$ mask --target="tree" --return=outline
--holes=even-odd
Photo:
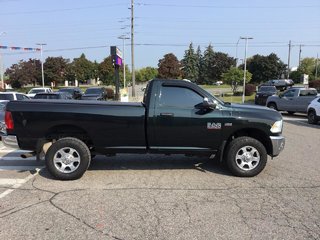
[[[299,67],[298,68],[298,72],[299,72],[302,74],[300,75],[305,74],[309,75],[309,79],[312,80],[314,80],[315,76],[315,69],[316,59],[314,58],[303,58],[301,62]]]
[[[64,84],[66,72],[67,70],[67,66],[69,63],[69,59],[65,59],[62,57],[48,57],[45,61],[44,65],[45,83],[46,85],[50,85],[52,83],[50,82],[55,82],[57,84]]]
[[[286,64],[285,64],[278,58],[276,54],[273,53],[267,56],[255,55],[250,59],[248,59],[248,62],[247,67],[248,71],[252,73],[252,82],[257,83],[263,82],[272,79],[280,79],[282,75],[286,73]],[[243,67],[243,64],[242,66],[239,67]]]
[[[197,48],[196,55],[195,53],[196,58],[198,73],[198,78],[196,79],[196,83],[199,84],[201,84],[203,80],[203,58],[200,46],[198,46]]]
[[[73,64],[75,69],[76,78],[79,82],[84,83],[88,82],[86,81],[94,77],[94,64],[86,58],[85,54],[82,53],[80,57],[73,60]]]
[[[169,53],[169,54],[164,55],[164,58],[160,59],[158,65],[158,76],[159,78],[168,79],[176,79],[180,77],[181,76],[180,63],[177,58],[173,53]]]
[[[213,70],[213,66],[214,62],[213,57],[214,59],[214,53],[213,48],[211,44],[209,44],[209,45],[204,52],[201,63],[202,69],[202,84],[209,84],[213,82],[214,81],[213,76],[214,75]]]
[[[19,88],[24,85],[31,84],[35,85],[40,83],[41,81],[41,64],[39,60],[35,59],[30,59],[27,61],[20,60],[18,64],[13,64],[11,67],[7,69],[5,73],[8,77],[7,83],[12,84],[10,85],[14,88]]]
[[[221,80],[222,78],[222,74],[228,71],[230,68],[231,67],[235,65],[235,61],[236,61],[234,58],[230,57],[226,54],[221,52],[215,52],[213,58],[214,63],[212,67],[213,75],[213,79],[216,80]]]
[[[295,83],[299,83],[301,82],[301,78],[302,74],[301,72],[297,70],[298,71],[294,71],[290,72],[290,77],[289,75],[290,79],[292,79]]]
[[[190,43],[189,48],[190,49],[186,50],[183,58],[181,61],[182,65],[182,74],[183,78],[194,80],[198,80],[199,74],[198,62],[198,58],[194,50],[192,43]]]
[[[114,85],[114,68],[112,62],[111,56],[109,56],[103,60],[99,65],[98,69],[98,73],[100,81],[101,81],[106,85]]]
[[[150,67],[144,67],[146,68],[141,68],[141,69],[136,71],[136,78],[137,82],[145,82],[150,80],[154,78],[158,75],[158,70],[156,68]]]
[[[231,85],[231,90],[232,88],[233,93],[236,93],[239,86],[241,86],[243,83],[244,70],[242,70],[236,67],[231,67],[227,72],[222,74],[222,78],[225,83]],[[250,72],[246,71],[246,83],[250,82],[252,75]]]
[[[204,75],[203,79],[203,83],[208,84],[213,84],[213,83],[222,79],[222,73],[226,72],[231,66],[235,65],[235,59],[222,52],[214,52],[211,44],[209,44],[209,45],[205,51],[204,54],[202,61],[202,65],[203,67],[202,71]]]

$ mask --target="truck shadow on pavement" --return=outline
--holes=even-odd
[[[216,159],[209,159],[205,157],[187,157],[183,155],[174,155],[168,156],[164,155],[152,154],[141,155],[137,154],[119,154],[119,155],[108,157],[101,155],[96,156],[91,162],[90,166],[87,171],[104,170],[108,171],[109,170],[133,171],[138,170],[166,170],[193,169],[204,173],[209,172],[229,176],[233,176],[225,166]],[[49,179],[54,179],[48,172],[45,167],[38,173],[42,176]]]

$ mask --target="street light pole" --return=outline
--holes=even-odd
[[[43,46],[48,45],[44,43],[38,43],[35,45],[39,45],[40,47],[41,62],[41,66],[42,80],[42,86],[44,89],[44,76],[43,61]]]
[[[317,54],[316,63],[315,76],[315,80],[317,80],[318,70],[318,52]]]
[[[123,76],[124,86],[124,90],[126,87],[126,80],[125,65],[125,41],[126,39],[130,39],[131,38],[124,36],[126,35],[122,35],[117,38],[124,40],[123,41],[123,50],[122,48],[123,53],[123,57],[122,61],[123,67]]]
[[[0,70],[1,86],[3,90],[4,88],[4,75],[3,64],[1,52],[0,53]],[[5,33],[7,32],[0,32],[0,36],[3,35],[7,34]]]
[[[135,97],[135,74],[134,57],[134,0],[131,0],[131,56],[132,74],[132,97]]]
[[[246,82],[245,84],[246,80],[246,62],[247,54],[248,40],[250,39],[254,39],[251,37],[240,37],[240,39],[245,39],[245,50],[244,65],[244,73],[243,84],[243,88],[242,103],[244,103],[245,99],[245,86]]]
[[[236,68],[238,65],[238,47],[240,39],[241,38],[239,38],[236,44]]]

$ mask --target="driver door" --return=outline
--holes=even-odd
[[[280,98],[279,99],[278,106],[278,110],[291,111],[294,109],[294,105],[295,89],[290,89],[283,93],[282,97]]]
[[[218,108],[204,111],[196,107],[203,103],[204,97],[191,89],[185,87],[169,86],[162,86],[160,90],[160,94],[154,110],[154,132],[155,140],[150,142],[150,148],[155,148],[161,150],[202,151],[217,149],[220,143],[221,137],[222,125],[221,120],[222,116],[221,112]],[[216,128],[212,128],[213,124]]]

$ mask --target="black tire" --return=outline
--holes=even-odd
[[[316,124],[318,122],[317,119],[316,112],[313,110],[309,110],[308,115],[308,123],[311,124]]]
[[[272,103],[268,103],[267,107],[271,109],[278,110],[277,107],[277,105],[275,103],[271,102]]]
[[[60,180],[72,180],[79,179],[85,172],[88,168],[90,164],[91,158],[90,151],[85,143],[78,139],[70,137],[60,139],[51,145],[46,154],[45,159],[46,166],[49,172],[56,178]]]
[[[265,148],[263,144],[259,141],[253,138],[245,136],[246,137],[241,137],[233,139],[228,146],[227,151],[227,157],[226,159],[229,170],[236,176],[243,177],[252,177],[257,175],[265,168],[267,161],[267,153]],[[243,160],[238,156],[246,156],[248,155],[243,155],[245,150],[249,155],[252,154],[251,158],[247,163],[247,159]],[[242,164],[244,166],[238,166]]]
[[[292,111],[288,111],[289,116],[290,115],[292,115],[296,112]]]

